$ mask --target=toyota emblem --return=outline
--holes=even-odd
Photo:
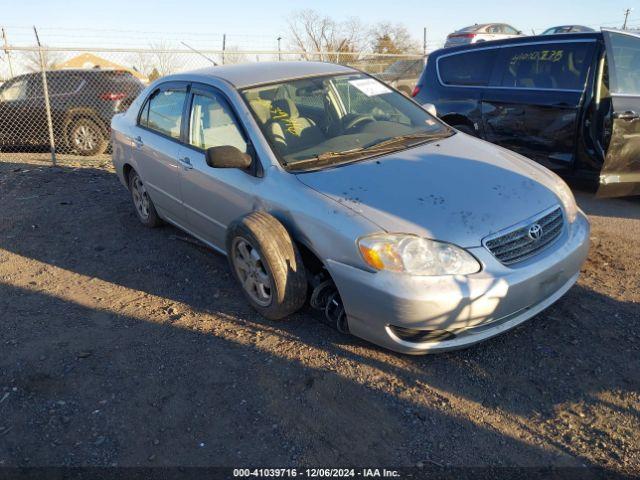
[[[529,238],[534,241],[538,241],[541,237],[543,233],[543,229],[537,222],[529,227],[528,234]]]

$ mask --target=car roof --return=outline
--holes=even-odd
[[[470,25],[466,27],[464,27],[456,31],[462,31],[479,30],[490,26],[499,25],[510,26],[508,27],[515,28],[510,25],[505,23],[499,22],[489,22],[491,23],[476,24]]]
[[[567,25],[557,25],[559,26],[550,27],[544,30],[545,31],[560,29],[565,28],[570,28],[581,29],[582,31],[587,33],[596,32],[596,30],[592,28],[583,25],[573,24],[569,24]],[[570,33],[581,33],[579,32],[567,32]]]
[[[528,36],[522,36],[490,41],[444,48],[433,53],[441,54],[459,51],[464,51],[477,49],[496,48],[501,46],[543,42],[548,43],[552,42],[556,40],[564,42],[571,40],[588,39],[594,39],[601,38],[601,32],[574,32],[557,34]]]
[[[289,61],[285,62],[260,62],[208,67],[165,77],[162,80],[187,80],[206,77],[219,79],[230,83],[238,89],[264,84],[275,83],[292,79],[333,74],[356,73],[357,70],[341,65],[325,62]]]

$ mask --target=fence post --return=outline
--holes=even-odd
[[[42,79],[46,114],[49,136],[52,165],[56,166],[56,153],[51,111],[46,73],[46,68],[43,50],[36,28],[33,26],[38,48]]]
[[[9,68],[10,78],[13,78],[14,74],[13,71],[11,58],[9,48],[7,35],[4,26],[2,29],[2,34],[4,46],[4,50],[7,57],[8,65]]]

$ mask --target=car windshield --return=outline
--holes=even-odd
[[[450,135],[454,132],[406,97],[365,74],[355,73],[301,79],[245,89],[241,92],[259,124],[265,136],[284,165],[292,169],[314,169],[333,164],[348,162],[411,147],[417,144]]]

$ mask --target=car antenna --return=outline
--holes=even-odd
[[[218,64],[211,58],[182,41],[181,42],[182,44],[191,50],[204,58],[209,61],[215,66],[218,66]]]

